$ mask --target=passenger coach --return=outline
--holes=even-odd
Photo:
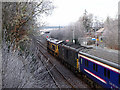
[[[79,51],[78,58],[79,56],[79,67],[80,71],[84,73],[86,75],[92,79],[96,82],[103,86],[105,88],[119,88],[120,90],[120,65],[117,64],[103,59],[87,54]]]

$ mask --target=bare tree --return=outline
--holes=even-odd
[[[4,36],[5,34],[6,41],[11,41],[9,42],[14,43],[14,47],[12,48],[18,48],[18,46],[21,40],[25,39],[31,31],[33,31],[36,26],[37,26],[35,22],[36,22],[36,19],[35,19],[38,14],[39,16],[43,14],[44,14],[48,15],[50,12],[54,7],[52,6],[52,2],[51,2],[47,0],[40,0],[39,4],[38,2],[3,2],[3,6],[2,8],[3,14],[2,12],[3,24],[3,29],[2,31]]]
[[[93,19],[93,15],[91,14],[87,14],[89,13],[85,10],[84,14],[82,18],[82,22],[85,29],[85,32],[89,32],[91,28],[91,26]]]
[[[105,31],[103,35],[104,35],[105,39],[104,41],[106,46],[113,49],[118,49],[118,19],[113,19],[109,17],[107,17],[107,18],[104,25],[105,29]]]

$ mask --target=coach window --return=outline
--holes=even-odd
[[[106,78],[106,68],[104,68],[104,75]]]
[[[89,65],[88,60],[85,60],[85,66],[88,67]]]
[[[96,73],[98,70],[98,65],[96,63]]]
[[[108,77],[110,80],[110,70],[108,70]]]
[[[87,68],[89,65],[89,63],[87,59]]]
[[[93,70],[95,70],[95,64],[93,64]]]
[[[93,64],[93,71],[94,69],[97,73],[98,69],[98,65],[97,64]]]
[[[85,59],[85,66],[87,66],[87,63]]]
[[[120,74],[119,76],[119,85],[120,83]]]
[[[108,78],[109,80],[110,78],[110,70],[107,70],[105,67],[104,69],[104,76]]]

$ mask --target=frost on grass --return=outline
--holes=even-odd
[[[55,87],[54,83],[53,82],[45,68],[45,66],[41,63],[40,59],[45,59],[41,57],[43,56],[41,54],[40,57],[42,58],[38,59],[37,55],[38,53],[38,49],[36,45],[35,46],[35,41],[33,44],[33,39],[31,45],[29,49],[29,54],[26,55],[26,53],[20,53],[17,49],[16,51],[12,51],[12,47],[8,48],[8,43],[3,42],[2,49],[2,83],[3,81],[2,86],[4,88],[50,88]]]

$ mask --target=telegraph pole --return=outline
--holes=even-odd
[[[95,29],[95,33],[96,43],[95,41],[96,48],[97,50],[97,33],[96,33],[98,25],[97,24],[97,19],[96,18],[98,17],[95,17],[95,23],[96,21]]]

